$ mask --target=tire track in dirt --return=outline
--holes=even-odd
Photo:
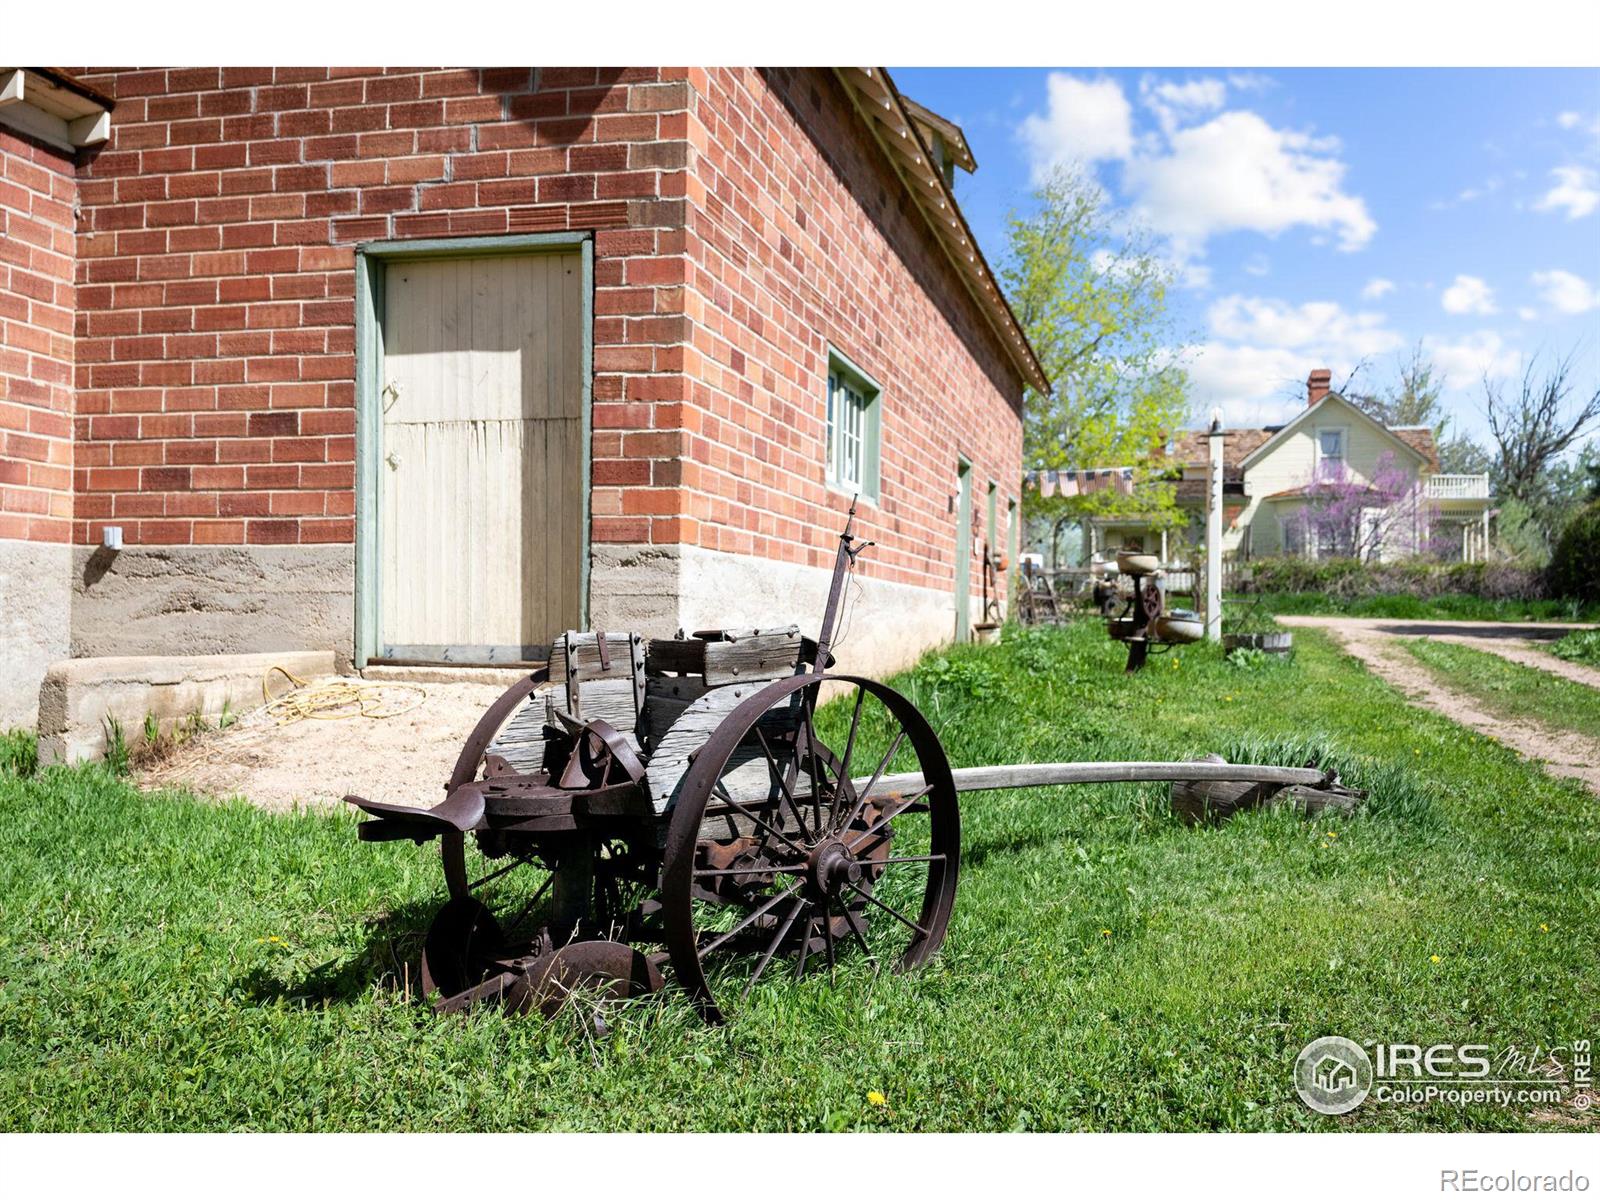
[[[1552,729],[1532,722],[1505,718],[1484,710],[1474,698],[1443,686],[1398,643],[1404,634],[1384,627],[1404,626],[1403,622],[1349,618],[1291,617],[1278,617],[1284,625],[1318,628],[1332,634],[1352,655],[1414,703],[1495,740],[1544,766],[1550,774],[1579,780],[1600,797],[1600,742],[1569,731]],[[1501,643],[1499,638],[1477,638],[1439,628],[1439,623],[1426,623],[1426,631],[1408,635],[1440,637],[1476,648],[1499,652],[1490,642]],[[1530,649],[1525,653],[1542,658],[1551,657]]]
[[[1539,643],[1521,639],[1502,640],[1470,636],[1430,634],[1434,640],[1447,642],[1495,654],[1509,661],[1558,676],[1600,690],[1600,669],[1566,661],[1540,648]]]

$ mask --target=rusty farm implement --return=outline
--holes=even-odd
[[[877,966],[913,969],[940,950],[954,903],[960,862],[960,792],[1124,780],[1164,780],[1340,793],[1336,778],[1317,769],[1202,762],[1052,763],[952,769],[933,727],[907,698],[879,681],[829,670],[846,578],[864,547],[846,522],[819,635],[813,641],[791,624],[655,640],[617,632],[570,632],[554,645],[549,665],[518,682],[490,707],[466,741],[438,806],[426,809],[347,798],[372,818],[359,827],[364,841],[438,841],[449,897],[425,934],[422,984],[443,1012],[485,1002],[553,1012],[576,990],[620,998],[658,990],[668,972],[708,1021],[723,1021],[758,980]],[[826,697],[835,706],[821,723],[817,711]]]

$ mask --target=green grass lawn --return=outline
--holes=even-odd
[[[1571,632],[1550,646],[1550,652],[1558,657],[1583,665],[1600,666],[1600,629],[1588,629]]]
[[[1600,738],[1600,690],[1469,647],[1423,638],[1405,641],[1407,647],[1443,685],[1470,694],[1492,713],[1516,719],[1529,720],[1553,729],[1570,730],[1591,738]]]
[[[1263,611],[1288,615],[1332,615],[1412,620],[1522,621],[1600,621],[1600,606],[1569,600],[1528,600],[1490,599],[1479,596],[1453,593],[1427,598],[1404,595],[1378,595],[1345,599],[1318,592],[1259,593]],[[1257,596],[1243,594],[1227,596],[1228,603],[1247,607]]]
[[[1437,717],[1411,708],[1313,631],[1296,631],[1296,660],[1243,671],[1204,648],[1156,658],[1140,677],[1121,675],[1123,652],[1087,623],[938,655],[899,681],[941,728],[954,763],[1224,755],[1297,763],[1315,755],[1374,793],[1360,816],[1309,821],[1286,811],[1248,814],[1221,828],[1186,828],[1168,814],[1163,785],[1078,787],[964,796],[962,885],[944,952],[922,973],[873,979],[862,969],[761,986],[731,1027],[705,1028],[673,991],[621,1013],[608,1039],[591,1040],[574,1020],[507,1017],[494,1010],[441,1019],[398,991],[443,887],[434,853],[408,844],[359,845],[351,814],[273,815],[173,794],[145,796],[97,769],[0,776],[0,1119],[4,1130],[992,1129],[1208,1130],[1551,1128],[1551,1120],[1523,1109],[1364,1106],[1341,1119],[1315,1116],[1294,1095],[1290,1068],[1312,1037],[1551,1047],[1600,1031],[1600,800]]]

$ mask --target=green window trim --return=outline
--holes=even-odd
[[[825,383],[825,483],[831,489],[877,503],[881,493],[881,422],[882,390],[874,380],[842,354],[830,348]]]

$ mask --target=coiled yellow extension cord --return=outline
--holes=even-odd
[[[273,666],[264,676],[262,686],[265,711],[281,727],[304,719],[339,720],[360,716],[372,719],[387,719],[408,713],[418,707],[427,696],[422,685],[407,683],[356,683],[340,680],[314,686],[280,666]],[[274,698],[269,687],[274,674],[280,674],[296,689]],[[409,703],[399,703],[388,694],[396,691],[410,692]]]

